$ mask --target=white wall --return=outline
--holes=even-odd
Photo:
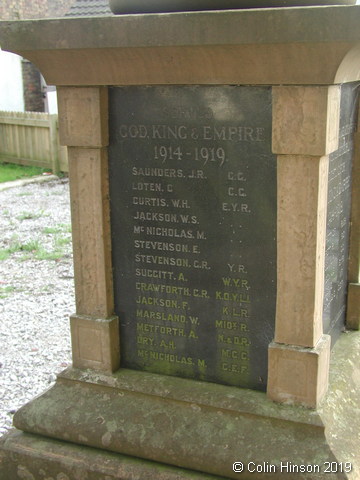
[[[20,56],[0,50],[0,110],[13,111],[24,111],[23,86],[22,81],[21,58]]]
[[[52,91],[48,91],[47,93],[47,97],[48,113],[52,114],[56,114],[58,113],[57,102],[57,97],[56,90]]]

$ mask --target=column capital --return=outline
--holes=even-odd
[[[340,98],[340,86],[282,86],[273,88],[273,133],[272,148],[274,153],[285,155],[307,155],[322,156],[330,154],[338,148],[339,138]]]
[[[107,87],[58,87],[57,91],[59,115],[59,125],[60,143],[66,146],[89,147],[102,147],[108,145],[108,91]]]

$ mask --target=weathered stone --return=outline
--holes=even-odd
[[[27,434],[14,430],[0,440],[0,460],[2,480],[133,480],[138,479],[151,480],[227,480],[223,477],[209,475],[160,464],[100,450]]]
[[[327,155],[338,148],[340,104],[340,86],[322,87],[273,87],[274,116],[273,138],[272,147],[274,153],[285,155],[303,155],[322,156]],[[288,129],[291,123],[292,128]]]
[[[330,346],[331,340],[328,335],[323,335],[318,342],[315,348],[307,348],[283,344],[271,343],[269,347],[269,381],[267,393],[272,400],[287,403],[297,403],[309,407],[316,408],[327,392],[330,354]]]
[[[73,443],[137,456],[140,451],[143,458],[235,479],[240,475],[232,470],[232,462],[275,465],[275,471],[252,473],[248,471],[241,476],[246,480],[266,478],[272,480],[278,479],[280,465],[284,461],[281,479],[294,479],[294,473],[289,471],[289,465],[318,465],[319,469],[306,474],[306,480],[345,478],[356,479],[360,461],[358,457],[360,420],[354,413],[360,400],[360,333],[343,333],[332,351],[329,394],[317,411],[273,403],[261,392],[129,370],[120,370],[113,375],[87,370],[67,370],[53,388],[18,411],[15,416],[15,426],[22,430]],[[325,473],[327,462],[352,462],[352,471],[346,474],[338,466],[336,472]]]
[[[358,478],[359,424],[355,414],[359,400],[359,333],[342,334],[331,357],[335,374],[323,403],[314,410],[274,403],[262,392],[139,371],[121,370],[112,375],[120,362],[113,297],[113,279],[110,241],[109,198],[115,194],[108,191],[108,107],[106,99],[119,86],[150,86],[145,88],[178,91],[176,85],[188,85],[182,91],[219,89],[241,91],[235,84],[269,93],[278,89],[273,119],[274,141],[255,154],[272,160],[271,147],[278,153],[277,210],[270,200],[269,229],[275,240],[274,217],[277,213],[277,272],[269,275],[277,291],[265,288],[271,299],[261,299],[263,309],[277,297],[274,356],[270,363],[270,390],[278,401],[317,406],[327,384],[329,339],[323,336],[322,313],[323,309],[328,160],[337,149],[338,129],[339,86],[333,84],[360,80],[358,65],[360,7],[254,10],[166,15],[145,15],[98,19],[0,24],[1,48],[11,48],[38,65],[49,83],[65,86],[60,92],[61,131],[69,149],[74,240],[77,311],[73,318],[74,364],[80,367],[91,366],[92,370],[71,370],[62,375],[55,387],[20,410],[15,416],[15,425],[25,431],[98,450],[106,450],[208,474],[239,478],[232,462],[243,461],[246,467],[243,479],[294,478],[293,465],[309,465],[310,470],[296,472],[309,480],[324,478]],[[135,253],[130,250],[115,268],[126,274],[115,294],[123,328],[127,328],[125,292],[135,304],[134,291],[126,290],[134,272],[127,265]],[[358,285],[358,200],[353,202],[349,282]],[[109,110],[126,108],[118,134],[143,136],[143,124],[131,123],[131,106],[123,95]],[[229,250],[240,263],[241,248],[232,250],[226,237],[217,256],[214,252],[221,232],[209,218],[206,225],[213,225],[210,262],[222,264]],[[201,190],[198,184],[186,194],[208,198],[224,184],[210,174]],[[116,152],[116,161],[138,168],[137,152],[127,147]],[[162,162],[167,155],[180,162],[180,149],[168,151],[169,143],[150,144]],[[209,212],[198,203],[193,223],[218,215],[215,207]],[[129,199],[120,195],[120,204],[113,203],[113,220],[124,207],[130,209]],[[22,462],[16,476],[32,478],[35,474]],[[137,220],[158,220],[152,205]],[[253,246],[258,252],[256,272],[262,271],[262,243]],[[1,454],[14,472],[13,449]],[[113,245],[127,230],[124,222],[113,235]],[[198,280],[205,284],[204,302],[212,285],[211,277]],[[229,237],[235,229],[236,218],[225,226]],[[272,341],[272,328],[267,328],[263,345]],[[274,176],[269,174],[268,191],[274,194]],[[191,123],[172,122],[167,125],[188,128]],[[218,161],[226,158],[219,149],[213,151]],[[171,196],[144,197],[169,202]],[[131,352],[127,351],[123,357],[131,368]],[[133,478],[146,478],[144,471],[137,470]],[[273,306],[268,317],[264,322],[274,323]],[[239,162],[251,152],[240,149]],[[199,288],[192,277],[192,296]],[[176,189],[182,183],[181,176],[173,181]],[[68,476],[67,470],[58,470],[56,475]],[[355,176],[360,164],[355,154]],[[80,472],[85,478],[92,466]],[[46,453],[45,465],[54,456]],[[220,292],[218,301],[229,300]],[[251,471],[251,465],[260,465],[259,470]],[[242,241],[241,235],[234,235],[233,240]],[[344,471],[349,465],[352,461],[352,472]],[[179,188],[178,200],[185,201]],[[206,160],[208,145],[201,156]],[[238,198],[246,192],[239,187]],[[139,150],[140,157],[150,152]],[[122,189],[128,188],[115,178]],[[269,121],[268,109],[263,116]],[[195,129],[207,124],[199,122]],[[75,454],[67,450],[70,459]]]
[[[356,330],[360,330],[360,284],[356,283],[350,283],[348,286],[347,314],[347,328]]]
[[[106,110],[108,101],[106,88],[86,87],[88,88],[58,88],[59,115],[59,125],[60,141],[63,145],[92,148],[106,146],[108,142],[108,127]],[[81,111],[81,116],[78,115]]]
[[[2,49],[7,49],[19,54],[36,64],[50,85],[148,85],[161,84],[326,85],[345,82],[359,80],[356,45],[360,39],[359,25],[360,11],[359,6],[325,7],[272,9],[270,22],[268,9],[254,9],[238,11],[198,12],[192,14],[116,16],[105,18],[83,18],[62,20],[3,23],[0,32]]]
[[[119,367],[120,360],[119,341],[119,324],[117,316],[103,319],[79,315],[72,315],[70,319],[71,321],[71,331],[73,350],[73,365],[77,368],[89,368],[98,369],[111,372],[116,371]]]
[[[329,155],[328,191],[327,200],[327,224],[325,260],[325,269],[323,325],[324,333],[331,335],[334,343],[344,327],[347,318],[351,312],[346,313],[346,307],[349,285],[352,280],[352,266],[356,261],[356,253],[349,251],[349,242],[351,229],[355,228],[351,240],[356,243],[357,220],[351,222],[351,211],[356,210],[352,214],[353,219],[356,212],[359,194],[355,190],[358,181],[355,166],[357,162],[354,150],[354,133],[357,127],[359,83],[352,83],[341,86],[341,100],[338,149]]]

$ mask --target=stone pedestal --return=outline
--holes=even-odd
[[[0,23],[1,47],[16,52],[38,65],[48,84],[58,85],[60,141],[68,146],[70,175],[75,270],[76,312],[71,318],[73,368],[61,374],[54,388],[25,406],[14,416],[14,426],[26,434],[16,432],[2,439],[1,466],[4,478],[124,479],[129,478],[199,479],[238,478],[242,461],[244,479],[281,478],[359,478],[359,426],[353,415],[359,400],[359,333],[339,333],[345,321],[345,299],[324,322],[327,300],[338,302],[329,287],[341,292],[348,269],[347,326],[359,329],[359,140],[355,121],[347,122],[351,105],[356,108],[356,97],[344,95],[343,83],[355,86],[360,79],[359,21],[360,6],[207,12]],[[258,381],[266,386],[266,392],[245,389],[237,379],[224,385],[201,381],[206,362],[199,362],[197,380],[164,375],[156,366],[145,372],[122,367],[129,361],[118,347],[128,313],[120,308],[122,291],[114,291],[114,277],[129,273],[113,262],[116,238],[111,233],[108,163],[116,136],[109,140],[109,89],[116,86],[227,86],[232,85],[267,86],[271,99],[271,141],[268,146],[277,164],[276,219],[276,292],[272,298],[277,310],[266,322],[276,325],[267,341],[269,358],[266,378]],[[352,149],[352,138],[355,144],[352,191],[350,232],[349,266],[344,265],[344,247],[334,270],[326,273],[333,250],[329,246],[328,191],[334,198],[345,190],[345,181],[336,186],[338,171],[332,166],[335,159]],[[234,360],[235,372],[240,350],[221,347]],[[225,161],[225,150],[217,151],[217,160]],[[202,123],[203,139],[208,139],[208,127]],[[331,338],[341,337],[331,351]],[[204,302],[211,297],[206,289],[202,291]],[[193,362],[187,355],[174,358]],[[243,332],[252,327],[243,320]],[[179,148],[177,155],[191,155]],[[178,137],[183,141],[186,124]],[[246,342],[246,334],[235,337]],[[209,325],[216,320],[207,314]],[[227,299],[219,292],[218,301]],[[328,188],[332,177],[335,187]],[[202,222],[194,215],[194,223]]]

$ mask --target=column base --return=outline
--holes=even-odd
[[[273,342],[269,345],[268,396],[273,400],[278,402],[301,405],[312,408],[316,408],[326,393],[328,386],[328,378],[330,354],[331,337],[328,335],[323,335],[314,348],[308,348],[291,345],[282,344]]]
[[[119,367],[120,352],[119,349],[119,318],[115,316],[105,319],[83,315],[77,315],[75,314],[70,317],[71,335],[73,349],[72,353],[73,361],[73,365],[77,368],[90,368],[110,373],[116,371]]]

